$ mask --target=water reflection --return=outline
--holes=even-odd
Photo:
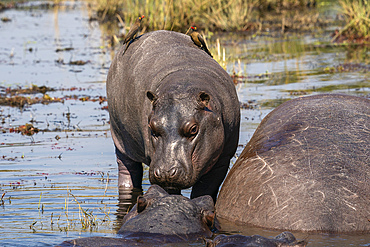
[[[141,189],[135,188],[131,189],[120,186],[118,191],[119,193],[118,202],[118,206],[116,214],[117,218],[116,219],[115,230],[118,231],[122,225],[123,219],[124,217],[131,209],[136,203],[137,201],[137,197],[143,194],[143,190]]]
[[[114,236],[121,225],[122,219],[136,201],[137,196],[149,188],[149,180],[143,180],[143,191],[117,191],[117,165],[115,159],[114,148],[109,131],[108,114],[97,102],[84,102],[80,100],[67,100],[63,103],[30,105],[21,110],[17,108],[0,106],[1,131],[0,136],[0,150],[1,190],[5,192],[5,202],[0,209],[2,233],[0,241],[11,246],[37,242],[41,246],[61,243],[64,239],[79,237],[110,235]],[[325,92],[337,92],[362,96],[369,95],[370,86],[369,75],[369,47],[363,46],[334,45],[328,42],[331,33],[322,31],[319,35],[285,35],[273,36],[265,33],[255,36],[238,33],[215,35],[208,40],[212,54],[217,54],[217,37],[220,41],[220,57],[225,49],[225,67],[229,73],[240,76],[235,83],[240,102],[253,102],[253,107],[242,110],[239,154],[262,119],[279,104],[294,97]],[[0,11],[0,17],[7,16],[15,21],[3,23],[0,30],[0,70],[2,74],[0,85],[4,87],[33,84],[55,88],[66,88],[79,87],[81,91],[61,91],[50,92],[49,96],[61,97],[67,94],[76,94],[80,96],[105,96],[105,81],[110,63],[118,46],[112,47],[112,36],[120,34],[119,26],[89,21],[91,14],[83,2],[71,2],[68,7],[58,6],[46,9]],[[354,236],[312,235],[295,233],[297,238],[308,240],[312,246],[367,246],[370,242],[370,235]],[[67,198],[67,190],[71,190],[80,202],[86,202],[80,206],[101,221],[94,229],[82,229],[79,216],[79,206],[71,196]],[[266,237],[273,237],[279,233],[251,227],[224,223],[224,233],[259,234]],[[31,143],[29,137],[5,131],[11,127],[25,124],[31,119],[35,120],[34,126],[45,130],[34,136],[35,143]],[[83,66],[63,64],[56,64],[54,60],[67,60],[71,57],[91,62]],[[109,179],[101,180],[101,172],[110,174]],[[74,48],[70,51],[54,52],[59,48]],[[190,189],[182,191],[183,196],[190,197]],[[144,171],[144,179],[148,177],[147,166]],[[44,211],[38,210],[44,204]]]

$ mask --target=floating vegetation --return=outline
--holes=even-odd
[[[95,102],[99,102],[100,105],[107,101],[105,96],[88,96],[70,95],[66,95],[62,97],[52,97],[45,92],[66,91],[85,91],[86,89],[77,87],[67,88],[55,89],[44,86],[39,86],[33,85],[29,88],[12,88],[0,87],[0,105],[6,106],[19,107],[23,108],[27,105],[39,104],[60,103],[64,103],[65,100],[78,100],[83,102],[88,101]],[[34,94],[44,94],[40,97],[36,96],[34,97],[28,96]]]
[[[27,123],[24,125],[22,125],[16,128],[15,128],[14,132],[21,133],[23,135],[31,136],[34,135],[34,134],[39,132],[39,129],[33,126],[32,124]]]
[[[90,61],[77,60],[68,62],[66,64],[66,61],[65,63],[63,59],[59,59],[55,61],[57,64],[66,65],[80,65],[78,66],[84,65],[90,62]]]
[[[350,72],[369,72],[370,70],[370,65],[367,65],[355,63],[343,63],[345,64],[341,64],[334,66],[329,66],[324,68],[323,71],[326,73],[331,73]]]
[[[3,22],[9,22],[12,20],[10,18],[6,17],[2,17],[1,20]]]
[[[347,24],[341,30],[337,30],[332,40],[336,42],[342,42],[347,41],[353,43],[363,43],[370,42],[370,2],[367,0],[340,0],[339,2],[341,6],[341,11]]]
[[[4,97],[0,96],[0,105],[10,106],[23,107],[26,105],[30,105],[40,103],[45,104],[59,102],[63,102],[63,100],[64,99],[51,97],[46,94],[42,97],[36,97],[32,98],[30,97],[20,96]]]
[[[5,201],[4,202],[4,197],[6,193],[7,192],[3,192],[3,193],[0,200],[0,205],[4,205]]]
[[[14,88],[9,88],[0,87],[1,92],[2,91],[4,91],[5,94],[15,95],[24,94],[35,94],[40,93],[44,94],[47,92],[51,91],[55,91],[56,90],[49,87],[43,86],[38,86],[33,84],[28,88],[20,88],[22,87]]]
[[[70,47],[66,47],[68,48],[59,48],[54,51],[56,52],[59,53],[57,52],[70,51],[75,49],[71,47]]]
[[[288,91],[290,95],[295,96],[307,95],[308,93],[307,91],[301,90],[290,90]]]
[[[243,109],[255,109],[257,107],[257,103],[256,100],[250,100],[247,102],[240,102],[240,108]]]
[[[264,101],[261,105],[261,107],[271,108],[275,108],[285,102],[291,99],[289,98],[279,98],[277,99],[273,99]]]

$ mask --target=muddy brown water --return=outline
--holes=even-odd
[[[0,173],[1,195],[5,192],[0,207],[0,246],[52,246],[66,240],[79,237],[98,236],[114,237],[119,228],[122,217],[127,208],[124,201],[118,201],[117,176],[113,144],[109,130],[108,113],[104,108],[107,102],[84,100],[88,95],[92,100],[105,95],[105,80],[114,51],[109,45],[109,36],[117,30],[88,21],[89,11],[84,2],[66,2],[57,7],[40,8],[40,2],[33,2],[20,9],[11,9],[0,13],[0,18],[7,17],[10,22],[0,22],[0,94],[4,96],[6,87],[29,87],[33,85],[51,87],[57,91],[47,92],[48,97],[64,98],[64,103],[37,104],[26,106],[22,109],[16,107],[0,106]],[[221,45],[219,62],[224,64],[229,73],[239,75],[235,80],[239,99],[243,103],[239,154],[264,116],[284,101],[306,95],[333,92],[369,97],[370,83],[369,47],[331,45],[329,35],[334,26],[327,30],[303,35],[272,35],[266,31],[257,36],[228,35],[218,37]],[[310,246],[369,246],[370,235],[340,235],[295,233],[296,238],[308,240]],[[240,233],[246,235],[258,234],[267,237],[275,236],[281,232],[223,223],[223,233],[230,234]],[[41,131],[31,136],[12,133],[12,129],[30,122]],[[211,50],[217,59],[216,37],[212,37]],[[144,192],[149,186],[146,170],[144,177]],[[72,61],[84,61],[86,65],[71,65]],[[185,190],[182,195],[189,196],[191,190]],[[221,57],[225,48],[225,62]],[[39,95],[24,95],[28,97],[43,96]]]

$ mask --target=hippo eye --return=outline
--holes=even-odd
[[[152,137],[157,138],[158,138],[158,134],[157,134],[151,129],[150,128]]]
[[[185,137],[191,139],[192,139],[197,135],[199,130],[199,126],[195,120],[192,120],[185,122],[182,128],[181,129],[181,134]]]
[[[195,124],[193,125],[192,125],[188,132],[189,137],[191,137],[195,136],[198,132],[198,126],[199,125]]]
[[[198,124],[197,126],[196,124],[192,126],[189,132],[190,135],[196,135],[198,131]]]
[[[149,125],[149,128],[151,132],[152,137],[157,138],[158,138],[159,135],[157,130],[156,129],[155,125],[152,120],[151,122],[150,120],[148,127]]]
[[[157,138],[158,136],[158,135],[153,129],[150,124],[149,127],[149,128],[151,132],[152,137]]]

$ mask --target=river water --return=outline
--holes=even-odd
[[[54,7],[38,2],[27,4],[22,8],[0,12],[0,18],[8,17],[11,21],[0,21],[0,94],[4,96],[7,88],[45,86],[55,89],[46,93],[49,98],[62,98],[64,103],[56,103],[27,105],[23,108],[0,106],[0,180],[3,203],[0,207],[0,246],[52,246],[72,238],[92,236],[115,236],[122,219],[122,201],[118,201],[117,176],[113,143],[110,135],[106,102],[98,100],[106,95],[105,80],[115,50],[110,45],[110,35],[118,31],[114,28],[89,21],[90,12],[85,3],[76,1],[63,3]],[[327,29],[304,35],[292,34],[280,35],[262,31],[258,36],[245,36],[241,34],[213,36],[210,40],[210,47],[216,58],[235,79],[239,100],[243,104],[240,137],[239,155],[262,119],[277,106],[287,100],[301,96],[332,92],[369,97],[370,79],[369,47],[333,45],[329,42],[333,26]],[[295,233],[296,238],[308,240],[310,246],[369,246],[370,235],[359,236]],[[223,222],[223,233],[259,234],[268,238],[281,233],[252,227],[243,227]],[[13,132],[14,128],[30,122],[41,131],[30,137]],[[144,176],[144,192],[149,186],[146,170]],[[82,61],[85,65],[72,65],[76,61]],[[217,49],[217,38],[220,44],[220,58]],[[191,190],[185,190],[182,195],[189,196]],[[42,94],[30,95],[26,97],[42,97]]]

